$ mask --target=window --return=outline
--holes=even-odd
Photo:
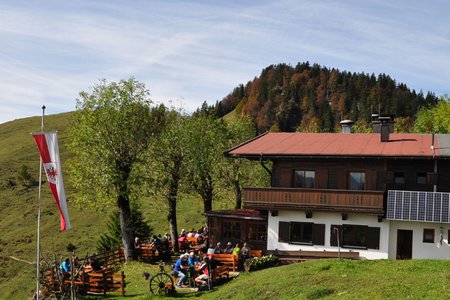
[[[364,190],[365,188],[365,173],[361,172],[350,172],[349,175],[349,189],[352,190]]]
[[[292,222],[291,224],[290,237],[290,242],[297,243],[295,242],[302,243],[311,243],[312,245],[312,239],[313,223],[308,223]]]
[[[296,244],[319,245],[325,245],[325,224],[318,224],[306,222],[279,222],[279,237],[278,241],[287,243]]]
[[[311,188],[315,187],[314,186],[315,176],[315,171],[295,170],[294,173],[294,187]]]
[[[223,229],[222,238],[225,239],[238,240],[242,239],[240,237],[241,230],[240,226],[241,224],[237,222],[225,222],[224,220],[223,225]]]
[[[394,183],[397,184],[405,184],[405,176],[404,172],[395,172],[394,175]]]
[[[367,249],[379,249],[380,231],[380,227],[371,227],[360,225],[351,225],[346,224],[342,225],[331,225],[330,246],[338,246],[338,233],[339,235],[339,245],[344,248]]]
[[[248,225],[248,236],[247,234],[248,240],[255,241],[266,241],[266,236],[267,232],[266,225],[264,224],[260,224],[254,223]]]
[[[423,234],[423,242],[426,243],[434,243],[434,233],[435,233],[434,229],[424,229]]]
[[[427,176],[426,172],[418,172],[417,175],[416,180],[417,178],[417,184],[421,184],[423,185],[427,184]]]

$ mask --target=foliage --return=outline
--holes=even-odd
[[[21,165],[20,169],[17,172],[17,180],[24,186],[29,186],[33,184],[33,180],[32,176],[29,172],[29,170],[27,166],[25,165]]]
[[[244,186],[250,186],[255,187],[268,185],[270,179],[269,177],[262,167],[246,159],[238,158],[225,158],[217,165],[220,169],[221,179],[221,184],[224,196],[232,191],[234,198],[235,208],[240,209],[242,205],[243,190]],[[226,123],[227,136],[225,138],[226,140],[227,150],[246,141],[254,137],[257,134],[254,122],[249,117],[241,116],[237,116],[231,120],[227,120]]]
[[[70,149],[75,155],[70,164],[71,182],[79,190],[76,200],[79,205],[97,208],[116,203],[118,195],[123,191],[134,199],[137,195],[142,178],[138,165],[146,160],[145,154],[146,150],[153,139],[161,130],[163,120],[158,107],[154,108],[150,106],[152,102],[148,97],[149,92],[142,83],[132,78],[116,83],[108,83],[104,80],[92,88],[90,93],[84,91],[80,93],[81,99],[77,99],[77,110],[73,118],[69,134],[70,141],[69,145]]]
[[[115,249],[122,244],[120,227],[119,216],[119,211],[113,211],[110,215],[109,219],[107,222],[107,231],[101,234],[98,239],[96,247],[98,252]],[[138,237],[142,241],[148,240],[152,234],[152,229],[144,217],[142,212],[136,206],[132,206],[131,211],[131,221],[133,228],[133,237]]]
[[[77,99],[77,110],[75,114],[70,133],[70,147],[76,156],[71,162],[70,168],[72,183],[78,190],[77,203],[84,206],[92,206],[98,208],[115,203],[119,209],[121,233],[124,249],[125,257],[127,261],[135,257],[134,252],[133,229],[131,223],[130,202],[136,199],[141,189],[141,185],[145,180],[142,165],[148,159],[146,156],[148,147],[153,141],[155,136],[159,134],[164,124],[164,106],[152,107],[149,92],[142,83],[132,78],[118,82],[108,83],[104,80],[92,88],[90,93],[84,91],[80,93],[81,99]]]
[[[416,121],[414,125],[414,131],[422,133],[450,133],[450,99],[448,96],[444,96],[435,107],[429,108],[424,108],[419,111],[417,115]]]
[[[278,256],[276,256],[271,254],[267,256],[266,256],[250,258],[244,261],[244,265],[247,266],[249,271],[254,271],[264,269],[275,266],[278,264],[278,260],[279,260]]]
[[[260,76],[248,82],[245,86],[241,84],[215,105],[217,117],[221,117],[236,109],[239,114],[250,116],[255,122],[259,132],[263,132],[269,129],[277,131],[328,132],[338,128],[340,120],[347,119],[356,120],[363,119],[370,122],[372,112],[377,112],[383,114],[392,114],[398,117],[413,117],[421,107],[430,108],[438,102],[438,98],[430,91],[425,95],[421,92],[412,91],[403,83],[398,84],[389,76],[385,74],[376,74],[354,73],[325,68],[317,64],[306,63],[298,63],[295,67],[285,64],[272,65],[262,70]]]
[[[186,155],[188,170],[188,179],[194,191],[203,199],[204,205],[204,211],[208,211],[212,209],[212,201],[218,191],[218,187],[221,175],[217,166],[223,161],[223,153],[226,149],[226,145],[224,139],[227,133],[226,128],[223,121],[209,116],[199,115],[192,118],[188,124],[187,134],[188,144]]]
[[[186,132],[188,119],[183,113],[173,110],[166,111],[166,125],[158,139],[150,149],[150,155],[159,159],[148,161],[149,167],[149,175],[151,183],[148,185],[154,187],[157,192],[165,199],[165,203],[167,207],[167,219],[169,222],[172,240],[177,240],[178,236],[177,225],[177,216],[176,211],[179,194],[179,190],[181,182],[187,174],[186,154],[186,150],[189,146],[188,139],[189,135],[187,131]],[[178,254],[178,244],[174,243],[174,252]]]
[[[371,133],[372,131],[372,126],[364,119],[358,119],[360,120],[356,121],[352,127],[352,132],[357,133]]]
[[[75,245],[70,242],[66,247],[66,250],[69,252],[73,252],[77,249],[76,245]]]

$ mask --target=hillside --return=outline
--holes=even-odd
[[[33,117],[0,124],[0,233],[0,299],[26,299],[33,291],[35,287],[35,265],[12,259],[13,257],[30,262],[36,261],[36,240],[38,188],[37,184],[30,187],[23,186],[17,178],[18,171],[23,165],[27,166],[34,181],[38,182],[39,162],[39,155],[31,135],[32,131],[40,131],[41,117]],[[66,247],[70,242],[77,247],[77,254],[81,256],[95,252],[96,242],[99,234],[106,229],[106,224],[111,208],[106,208],[102,211],[93,211],[89,209],[77,209],[74,205],[73,201],[75,193],[70,183],[70,174],[65,173],[67,160],[70,156],[66,147],[68,127],[72,113],[45,116],[45,131],[57,130],[59,134],[60,149],[63,173],[71,220],[73,228],[65,232],[59,232],[59,216],[47,183],[43,183],[41,215],[41,247],[42,257],[63,256],[67,255]],[[185,227],[199,227],[205,222],[201,215],[202,201],[190,195],[181,195],[181,200],[178,206],[179,210],[179,225]],[[156,233],[164,233],[168,228],[164,204],[156,199],[141,199],[140,203],[145,217]],[[214,208],[222,207],[227,204],[217,202]]]
[[[216,104],[217,115],[221,117],[233,111],[239,114],[251,116],[257,125],[258,131],[262,132],[267,130],[278,131],[301,131],[330,132],[336,130],[340,121],[344,119],[350,119],[354,121],[369,122],[372,113],[392,114],[407,119],[402,121],[407,126],[412,126],[412,120],[420,107],[427,107],[435,105],[438,99],[431,91],[425,95],[421,92],[411,91],[404,83],[398,83],[387,74],[379,74],[353,73],[307,63],[298,63],[295,67],[284,64],[272,65],[262,70],[261,75],[248,82],[245,86],[241,84],[222,100]]]
[[[450,278],[450,262],[434,260],[376,260],[364,260],[356,261],[332,259],[328,260],[319,260],[277,267],[249,273],[242,273],[236,278],[227,283],[217,287],[212,292],[188,293],[184,290],[177,295],[181,298],[198,299],[224,300],[231,299],[262,299],[352,299],[450,299],[450,290],[447,286]],[[154,275],[158,267],[140,263],[131,263],[124,266],[128,283],[126,297],[112,296],[108,299],[168,299],[162,297],[150,296],[148,284],[142,277],[142,272],[147,271]],[[89,299],[99,299],[99,297],[89,297]]]

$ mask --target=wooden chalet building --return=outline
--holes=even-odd
[[[358,251],[361,257],[371,259],[394,258],[425,258],[450,259],[450,135],[436,134],[392,134],[392,118],[380,118],[380,122],[375,122],[377,133],[366,134],[350,133],[266,133],[227,151],[225,155],[231,158],[236,157],[259,161],[263,164],[268,161],[272,161],[271,178],[271,188],[246,188],[244,192],[243,211],[219,211],[207,213],[212,241],[232,242],[247,241],[255,248],[266,250],[305,251],[338,251],[338,245],[342,251]],[[343,125],[351,125],[350,121]]]

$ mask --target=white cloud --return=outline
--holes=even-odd
[[[283,62],[293,64],[306,60],[354,72],[385,73],[415,89],[434,90],[439,94],[449,93],[448,84],[450,77],[450,33],[447,24],[450,14],[444,2],[399,1],[246,1],[242,3],[229,2],[218,4],[199,1],[134,1],[132,5],[126,1],[85,1],[71,2],[52,1],[44,3],[15,2],[0,4],[0,37],[2,44],[0,51],[0,107],[0,122],[40,113],[33,110],[43,104],[57,112],[73,110],[78,92],[89,88],[101,78],[113,81],[132,76],[146,83],[156,101],[182,102],[191,112],[205,100],[211,103],[221,99],[237,85],[253,79],[266,66]]]

